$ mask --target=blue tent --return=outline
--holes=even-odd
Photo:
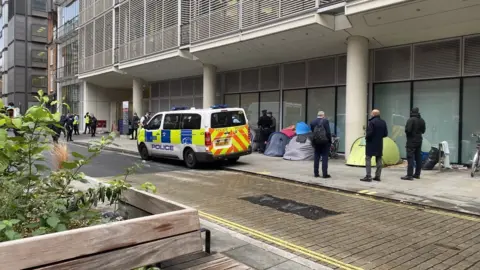
[[[301,135],[306,134],[311,132],[310,127],[309,125],[304,122],[298,122],[296,125],[295,130],[297,135]]]

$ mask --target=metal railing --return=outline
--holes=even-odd
[[[96,1],[92,1],[90,5],[83,7],[82,8],[79,12],[79,25],[82,25],[92,20],[104,12],[113,8],[115,1],[113,0],[98,0]]]
[[[79,66],[78,63],[73,63],[70,65],[65,66],[61,67],[58,67],[56,70],[56,80],[59,81],[65,80],[74,77],[78,74],[79,70]]]
[[[305,12],[314,11],[318,8],[317,3],[320,5],[330,4],[334,1],[338,0],[321,0],[318,2],[315,0],[244,0],[242,1],[231,1],[224,4],[210,4],[209,11],[205,12],[199,8],[192,13],[201,13],[197,16],[193,15],[191,22],[191,42],[196,42],[234,32],[244,30],[301,14]]]
[[[59,27],[55,30],[54,34],[54,38],[57,42],[61,42],[66,39],[75,35],[76,33],[76,29],[78,26],[79,20],[79,16],[76,16]]]

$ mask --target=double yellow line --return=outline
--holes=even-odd
[[[282,247],[286,248],[294,252],[297,252],[318,260],[340,268],[346,270],[362,270],[364,269],[348,264],[347,264],[333,258],[305,248],[291,243],[258,231],[241,225],[224,219],[201,211],[199,211],[199,215],[202,217],[218,223],[224,225],[228,226],[239,231],[246,233]]]

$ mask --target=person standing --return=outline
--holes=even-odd
[[[325,114],[323,111],[319,111],[317,115],[317,119],[313,120],[310,125],[311,129],[313,133],[312,138],[312,145],[314,148],[314,177],[320,177],[319,169],[320,157],[322,160],[322,178],[328,178],[332,177],[328,173],[328,163],[329,151],[332,139],[332,136],[328,119],[325,118]]]
[[[262,153],[265,151],[266,143],[268,140],[271,133],[272,120],[267,114],[267,110],[262,110],[262,115],[259,119],[257,123],[258,127],[260,130],[260,139],[259,137],[260,143],[259,148],[259,152]]]
[[[150,114],[148,111],[140,120],[140,125],[141,123],[142,127],[147,125],[148,122],[150,118]]]
[[[67,135],[67,142],[72,141],[73,141],[72,137],[74,126],[74,117],[72,115],[68,114],[66,118],[65,129],[66,127]]]
[[[383,166],[382,160],[383,152],[383,138],[388,137],[388,132],[386,122],[380,118],[380,110],[374,109],[371,113],[371,117],[368,121],[365,139],[366,141],[366,150],[365,154],[366,168],[366,176],[359,180],[366,182],[372,182],[371,169],[371,163],[372,157],[375,157],[376,163],[376,168],[375,177],[372,179],[375,181],[381,181],[381,173]]]
[[[91,137],[95,137],[96,133],[97,121],[96,116],[95,118],[94,114],[91,114],[90,119],[90,129]]]
[[[74,116],[74,120],[73,124],[74,128],[74,135],[79,135],[79,117],[76,113]]]
[[[134,113],[132,121],[132,133],[131,138],[132,140],[136,140],[137,139],[137,135],[139,126],[140,119],[137,114],[138,113]]]
[[[91,119],[90,118],[89,112],[87,112],[84,117],[85,123],[85,127],[84,134],[87,134],[87,128],[88,130],[89,135],[91,133],[90,122]]]
[[[64,135],[64,138],[67,137],[66,128],[65,130],[66,126],[67,116],[68,115],[62,114],[60,118],[60,125],[62,126],[61,133],[65,134]]]
[[[419,113],[419,109],[415,107],[411,110],[410,117],[406,124],[405,128],[405,132],[407,139],[406,146],[408,166],[407,171],[407,175],[400,178],[403,180],[411,180],[420,178],[422,163],[422,155],[421,150],[423,139],[423,135],[426,130],[426,125],[424,120]],[[415,166],[415,173],[414,170],[414,163],[416,163]]]
[[[267,114],[271,119],[272,120],[272,124],[270,130],[272,133],[276,131],[276,120],[273,116],[273,114],[270,110]]]

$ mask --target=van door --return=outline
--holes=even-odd
[[[160,134],[161,140],[161,144],[158,149],[163,156],[172,157],[178,157],[178,152],[180,152],[182,147],[181,142],[181,133],[180,129],[182,114],[176,113],[169,113],[165,115],[163,123],[163,127]]]
[[[246,152],[250,146],[250,142],[248,132],[248,126],[244,111],[242,110],[224,110],[226,111],[212,112],[210,125],[211,125],[210,133],[211,137],[211,146],[208,148],[213,155],[218,156],[242,152]]]
[[[162,153],[158,150],[158,146],[161,142],[161,133],[160,128],[162,124],[162,120],[163,116],[162,114],[157,114],[159,115],[156,115],[149,121],[145,127],[145,142],[150,151],[152,155],[157,156],[161,154]]]

